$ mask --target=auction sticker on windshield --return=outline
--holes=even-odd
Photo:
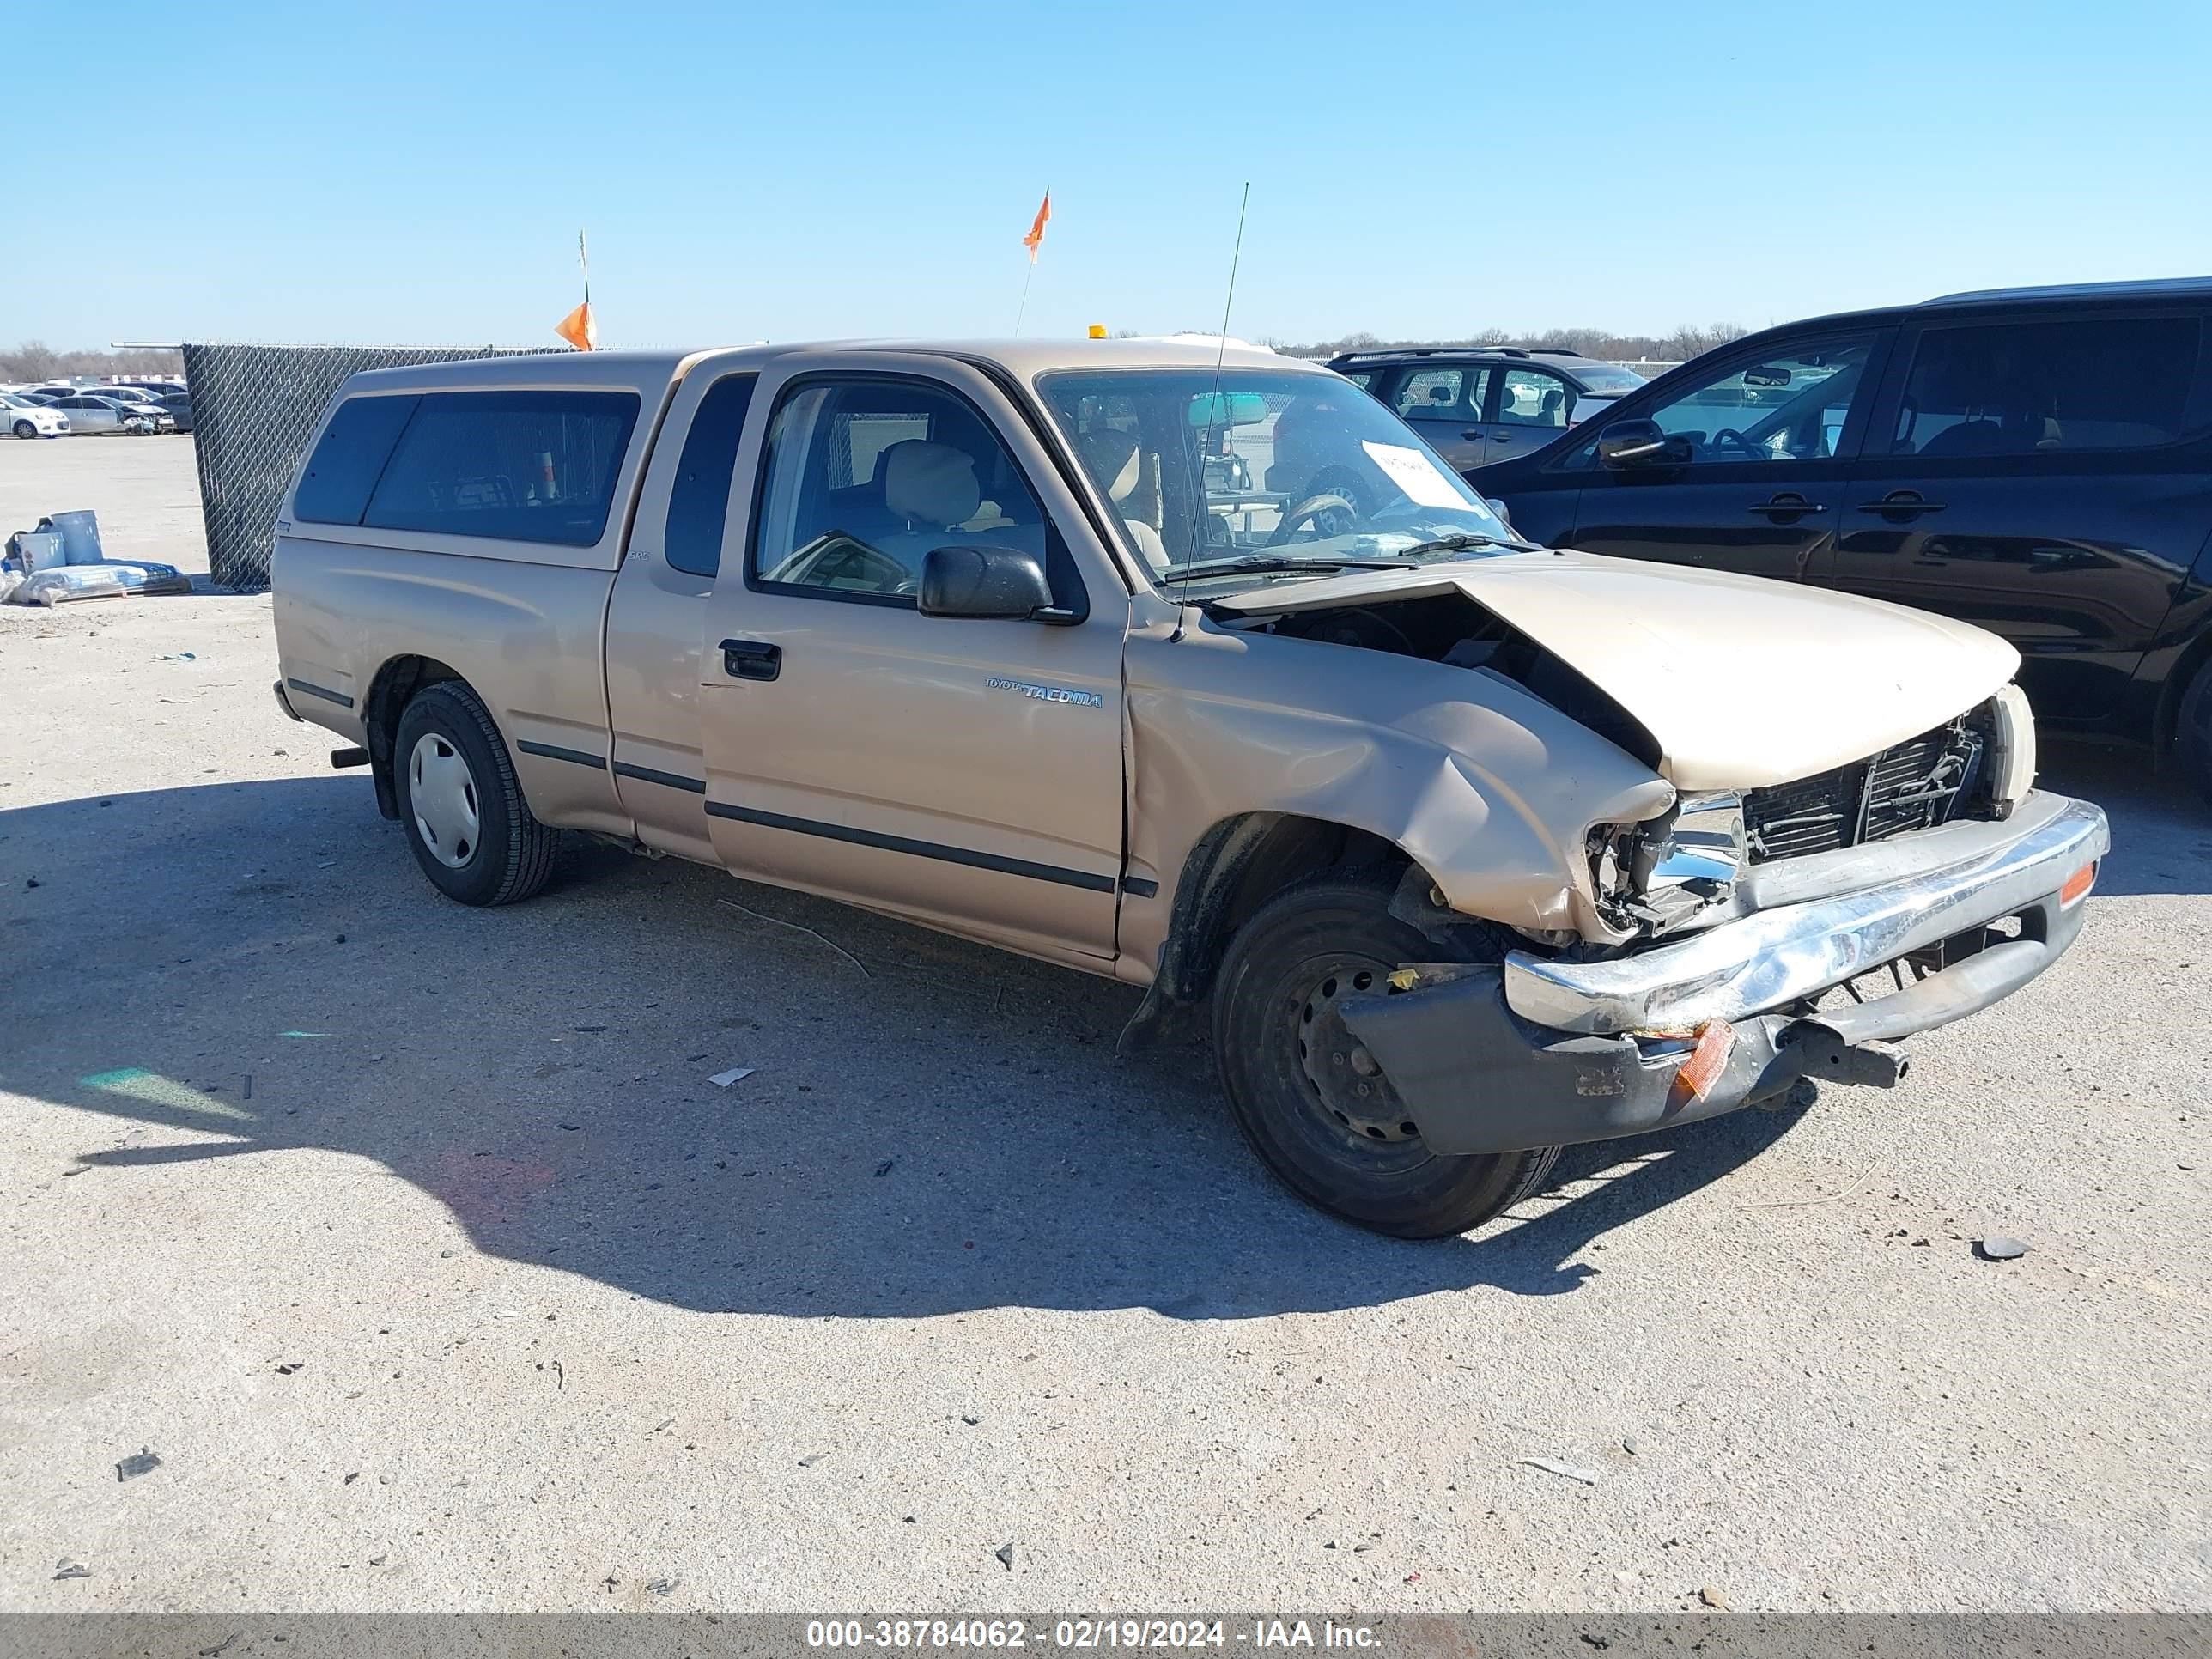
[[[1385,473],[1417,506],[1464,510],[1469,505],[1464,494],[1431,457],[1413,447],[1369,441],[1363,441],[1362,447]]]

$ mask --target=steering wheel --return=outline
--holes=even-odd
[[[1264,545],[1273,547],[1286,543],[1301,526],[1310,521],[1325,536],[1346,533],[1357,525],[1355,508],[1342,495],[1326,493],[1307,498],[1285,512],[1282,519]],[[1322,521],[1323,514],[1341,515],[1341,528],[1330,528]]]
[[[1713,433],[1708,442],[1710,447],[1717,450],[1735,449],[1747,459],[1765,460],[1771,458],[1768,451],[1735,428],[1721,428]]]

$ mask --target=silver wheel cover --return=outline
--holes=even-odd
[[[480,823],[477,789],[465,758],[449,739],[434,732],[419,738],[409,759],[409,793],[414,824],[422,842],[440,862],[457,869],[466,866],[477,850]]]

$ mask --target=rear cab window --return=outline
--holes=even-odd
[[[402,396],[357,395],[339,406],[307,462],[294,500],[295,517],[301,521],[574,547],[590,547],[603,538],[641,403],[636,392],[525,389],[508,391],[436,391]]]
[[[358,525],[394,443],[421,400],[416,396],[370,396],[349,398],[334,414],[303,471],[293,502],[295,518],[313,523]]]

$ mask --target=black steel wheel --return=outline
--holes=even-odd
[[[1213,1039],[1224,1088],[1239,1126],[1269,1170],[1306,1201],[1376,1231],[1408,1238],[1461,1234],[1493,1218],[1535,1190],[1553,1166],[1558,1148],[1466,1156],[1436,1154],[1423,1141],[1419,1126],[1374,1060],[1342,1023],[1341,1008],[1347,996],[1376,992],[1401,963],[1437,960],[1440,947],[1388,912],[1395,872],[1338,870],[1291,887],[1268,902],[1238,931],[1214,990]]]

